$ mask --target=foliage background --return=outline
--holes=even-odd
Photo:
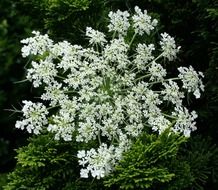
[[[10,1],[2,0],[0,3],[0,69],[0,87],[0,128],[0,172],[2,173],[7,172],[12,169],[15,165],[14,157],[15,155],[13,149],[24,143],[25,135],[17,131],[15,131],[13,126],[16,118],[18,118],[10,114],[12,113],[4,110],[7,109],[12,108],[12,104],[13,105],[19,106],[19,104],[24,97],[30,93],[28,84],[15,84],[14,82],[18,81],[22,79],[24,74],[23,69],[25,62],[21,59],[20,52],[20,40],[25,36],[29,34],[32,25],[28,17],[23,15],[17,8],[17,4]],[[4,181],[2,176],[0,181]]]
[[[20,40],[29,36],[32,30],[38,30],[48,33],[55,40],[67,40],[73,43],[85,44],[84,32],[87,25],[105,31],[105,17],[110,10],[115,10],[119,9],[133,11],[133,7],[137,5],[142,9],[147,9],[149,13],[154,14],[159,18],[161,24],[159,29],[169,33],[176,38],[177,43],[183,47],[176,65],[192,65],[196,69],[205,73],[205,80],[206,88],[203,96],[199,101],[192,102],[190,97],[189,102],[190,106],[198,112],[199,116],[198,121],[198,129],[193,136],[192,143],[186,145],[183,149],[186,161],[193,172],[203,173],[203,177],[196,176],[197,179],[203,179],[204,182],[198,181],[200,187],[195,184],[191,184],[197,188],[207,188],[211,190],[216,188],[217,184],[217,170],[218,166],[213,161],[217,156],[216,145],[218,142],[217,136],[218,132],[218,45],[217,37],[218,35],[218,2],[215,0],[180,0],[176,1],[166,0],[97,0],[17,0],[13,1],[1,0],[0,5],[0,84],[0,124],[1,128],[0,137],[0,188],[7,182],[5,174],[14,169],[16,161],[14,158],[16,154],[14,149],[28,144],[26,140],[28,136],[27,134],[14,129],[14,123],[18,116],[4,110],[14,106],[20,109],[20,102],[24,99],[32,99],[37,93],[32,88],[29,83],[14,83],[23,79],[25,74],[25,67],[27,60],[22,59],[20,53]],[[18,152],[19,155],[26,151],[33,158],[35,154],[28,150],[29,145],[25,148],[21,148]],[[38,142],[39,147],[43,145],[44,141],[39,139],[37,140],[30,140],[30,143]],[[18,163],[14,176],[18,170],[23,163]],[[74,186],[69,182],[65,181],[69,188]],[[199,168],[196,164],[198,163],[205,168]],[[196,144],[195,148],[190,148],[191,144]],[[29,171],[37,169],[31,166]],[[23,176],[22,170],[17,176]],[[50,175],[39,172],[39,175]],[[191,150],[195,150],[195,154],[191,154]],[[56,148],[58,148],[63,143],[59,143]],[[198,138],[193,137],[197,135],[202,135]],[[203,146],[201,150],[196,148]],[[198,145],[203,142],[204,145]],[[214,147],[212,150],[208,147]],[[207,171],[206,173],[198,171]],[[26,174],[27,170],[23,170]]]

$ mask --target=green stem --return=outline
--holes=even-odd
[[[99,54],[99,50],[97,42],[95,45],[96,46],[96,50]]]
[[[60,61],[62,61],[62,59],[58,57],[58,56],[51,52],[48,53],[50,53],[54,56]]]
[[[69,91],[65,91],[63,92],[67,94],[72,93],[77,93],[77,91],[74,91],[70,90]]]
[[[130,48],[137,34],[138,33],[134,33],[134,34],[129,44],[129,48]]]
[[[54,108],[61,107],[58,105],[56,106],[48,107],[47,110],[50,110]]]
[[[29,79],[25,79],[20,81],[14,82],[14,84],[22,83],[28,81],[29,81]]]
[[[174,78],[172,78],[164,80],[165,81],[176,80],[180,80],[180,78],[176,77]]]
[[[4,109],[4,111],[10,111],[16,113],[22,113],[24,112],[16,109]]]
[[[136,65],[134,68],[134,65],[133,67],[130,71],[130,73],[131,73],[137,69],[138,69]]]
[[[146,74],[148,75],[145,75],[134,80],[135,83],[137,81],[148,77],[152,75],[150,74]]]
[[[112,36],[112,39],[114,39],[116,35],[116,31],[115,30]]]
[[[98,139],[100,146],[102,144],[101,141],[100,135],[100,131],[98,131]]]
[[[66,78],[58,75],[56,77],[64,80],[68,78]]]
[[[156,61],[160,58],[161,58],[163,53],[161,54],[155,58],[155,59],[148,63],[145,67],[146,68],[152,64],[152,63]],[[137,69],[138,69],[136,65],[136,67],[133,66],[133,67],[134,68],[129,71],[132,72]],[[140,70],[135,74],[137,74],[142,71]]]
[[[162,115],[172,119],[176,119],[178,118],[167,114],[162,113]]]
[[[149,85],[157,84],[160,83],[172,80],[181,80],[177,77],[175,78],[166,79],[162,81],[158,81],[149,83]]]
[[[158,59],[162,57],[163,53],[160,54],[160,55],[156,57],[156,58],[146,65],[146,68],[150,66],[153,62],[157,61]]]

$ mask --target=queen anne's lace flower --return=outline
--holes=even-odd
[[[184,93],[179,91],[179,87],[176,82],[175,82],[171,80],[169,80],[168,83],[164,82],[163,85],[166,88],[160,92],[162,93],[160,94],[164,95],[163,100],[169,101],[176,105],[181,105],[182,103],[182,98],[184,98]]]
[[[86,33],[90,43],[88,49],[78,45],[73,45],[66,41],[55,43],[46,35],[42,35],[38,32],[33,32],[35,36],[21,41],[24,45],[22,52],[23,56],[34,55],[37,61],[33,61],[31,67],[27,71],[27,78],[32,82],[34,87],[42,86],[46,90],[40,97],[51,107],[47,108],[41,103],[33,103],[29,101],[24,101],[24,106],[22,110],[24,119],[16,122],[16,128],[25,129],[30,133],[39,134],[46,130],[54,134],[56,140],[62,139],[69,142],[74,138],[79,143],[85,143],[86,150],[79,150],[77,155],[79,165],[81,165],[80,175],[84,178],[91,176],[98,179],[104,177],[114,170],[116,165],[122,157],[123,152],[127,151],[138,136],[148,128],[160,135],[167,128],[177,133],[181,133],[187,136],[196,128],[194,119],[198,116],[193,110],[190,114],[182,104],[183,93],[175,81],[181,79],[183,83],[183,88],[193,93],[198,98],[203,88],[201,79],[202,73],[198,73],[191,68],[179,67],[179,76],[171,79],[167,78],[167,72],[161,63],[164,57],[170,61],[175,59],[179,48],[175,44],[174,39],[165,33],[161,34],[161,44],[162,52],[158,55],[154,44],[146,44],[142,41],[138,44],[133,44],[136,35],[150,34],[157,24],[156,20],[147,15],[146,11],[142,12],[139,7],[135,7],[135,13],[130,19],[130,14],[126,11],[122,12],[118,10],[116,13],[109,12],[110,19],[109,30],[114,32],[112,39],[107,41],[104,33],[100,32],[88,27]],[[125,35],[130,34],[129,28],[136,30],[130,42]],[[95,148],[90,146],[96,144]]]
[[[21,52],[22,50],[22,56],[25,57],[26,57],[32,54],[32,55],[36,55],[38,54],[42,55],[48,50],[52,47],[53,43],[54,42],[50,39],[49,38],[47,34],[43,35],[39,34],[41,33],[37,31],[33,31],[32,34],[36,35],[35,36],[22,40],[21,41],[22,44],[26,44],[22,47]]]
[[[148,62],[154,59],[154,55],[153,57],[152,52],[153,51],[155,50],[154,44],[148,44],[150,45],[142,44],[138,44],[137,49],[136,47],[136,52],[137,52],[136,56],[134,60],[134,62],[137,66],[138,69],[142,70],[146,70],[146,66]]]
[[[82,62],[81,60],[84,53],[81,46],[76,45],[72,46],[67,45],[66,49],[61,51],[62,52],[58,52],[64,55],[63,56],[61,60],[57,65],[57,68],[63,69],[65,72],[69,70],[73,73],[77,71],[80,66]],[[66,45],[65,43],[60,45],[62,45],[64,49],[64,44]],[[56,51],[54,48],[51,50]],[[57,46],[56,49],[58,49]]]
[[[174,60],[176,57],[176,55],[179,51],[180,47],[176,47],[175,41],[173,37],[172,37],[168,34],[165,32],[166,33],[161,33],[161,39],[160,43],[162,51],[163,51],[162,56],[166,58],[170,61]]]
[[[177,117],[176,122],[176,124],[172,127],[173,131],[177,132],[181,132],[187,137],[189,137],[191,132],[192,131],[196,130],[196,122],[194,121],[197,117],[197,115],[195,111],[192,111],[190,114],[187,109],[188,108],[182,107],[175,107],[175,111],[173,112],[172,113],[173,116]]]
[[[132,123],[134,124],[130,124],[125,126],[125,130],[127,134],[132,136],[135,137],[139,136],[141,133],[144,127],[144,125],[142,123],[138,124],[136,123]]]
[[[133,25],[135,32],[136,33],[140,35],[143,35],[145,33],[149,35],[152,30],[154,29],[158,22],[156,19],[151,20],[151,16],[148,15],[146,10],[144,10],[144,13],[142,12],[140,8],[136,6],[135,9],[136,14],[132,16],[133,21]]]
[[[62,104],[63,101],[68,99],[68,97],[65,93],[65,90],[67,93],[67,88],[61,89],[62,85],[62,84],[55,82],[53,83],[52,83],[48,86],[45,87],[46,92],[41,95],[41,99],[44,100],[48,100],[46,101],[50,100],[50,105],[53,106],[59,105]]]
[[[84,122],[80,122],[78,128],[79,126],[78,130],[78,134],[79,133],[76,138],[76,141],[79,142],[84,142],[88,143],[89,141],[94,140],[97,138],[99,132],[99,128],[101,128],[100,124],[96,123],[97,122],[93,119],[87,118]]]
[[[97,150],[97,151],[94,149],[93,148],[88,151],[84,151],[84,150],[78,152],[77,157],[80,159],[79,164],[84,166],[84,165],[88,164],[88,166],[84,169],[81,170],[81,177],[88,178],[88,173],[90,172],[92,176],[97,178],[98,179],[102,178],[103,177],[112,171],[113,171],[113,167],[115,164],[117,159],[116,155],[118,154],[115,154],[116,148],[113,146],[108,147],[106,144],[102,143]]]
[[[128,50],[128,46],[125,42],[123,38],[118,38],[120,39],[116,39],[112,40],[110,45],[106,45],[105,49],[104,50],[103,54],[106,60],[113,62],[123,63],[124,60],[124,62],[126,61],[127,63],[128,59],[128,58],[126,54]]]
[[[109,16],[110,20],[110,24],[108,25],[109,31],[113,31],[116,32],[121,35],[125,35],[126,34],[128,29],[130,26],[129,20],[128,19],[130,15],[127,11],[121,12],[123,11],[118,10],[117,12],[110,12],[108,16]]]
[[[193,93],[197,99],[198,98],[200,97],[200,91],[202,91],[204,90],[204,86],[201,80],[204,76],[202,72],[196,72],[191,65],[189,68],[183,67],[179,67],[178,69],[180,73],[178,76],[182,81],[183,83],[183,88],[188,90],[188,92],[193,92]]]
[[[76,47],[72,46],[69,42],[66,41],[62,41],[64,42],[57,42],[59,43],[52,45],[54,46],[51,46],[50,50],[51,52],[54,57],[55,58],[59,56],[68,56],[72,55],[73,49]]]
[[[25,101],[27,100],[23,101],[24,105],[22,110],[24,118],[22,121],[17,121],[15,127],[23,130],[26,126],[26,130],[30,133],[39,134],[44,126],[48,123],[47,118],[48,112],[45,106],[41,103],[34,103],[30,101]]]
[[[98,44],[102,45],[107,42],[105,38],[105,34],[96,30],[92,29],[91,27],[87,27],[86,30],[86,36],[89,37],[89,43],[92,44]]]
[[[159,64],[155,62],[152,62],[148,70],[149,71],[151,75],[150,80],[153,81],[163,81],[163,80],[167,73],[165,69]]]
[[[117,135],[118,129],[119,131],[119,125],[118,127],[119,123],[115,120],[114,120],[111,118],[107,119],[103,119],[102,121],[103,125],[98,129],[101,129],[101,135],[104,136],[105,136],[110,140]]]
[[[40,60],[40,62],[38,63],[34,61],[32,61],[32,68],[28,69],[27,73],[27,77],[26,78],[33,82],[33,86],[35,87],[39,87],[42,83],[43,82],[47,84],[49,84],[53,82],[54,81],[54,77],[56,76],[58,71],[57,71],[53,62],[52,59],[48,58],[44,59],[46,60]]]
[[[76,117],[76,115],[81,105],[80,104],[78,101],[79,100],[75,97],[72,98],[74,99],[70,99],[72,100],[66,98],[61,100],[60,105],[61,108],[60,111],[59,111],[62,116],[64,114],[67,113],[69,114],[69,117]]]
[[[48,125],[48,126],[47,130],[52,132],[55,133],[55,138],[56,140],[60,140],[60,138],[62,138],[66,141],[71,141],[72,139],[72,134],[74,131],[75,130],[73,120],[74,122],[74,117],[73,117],[68,113],[67,112],[65,113],[62,111],[60,111],[60,115],[55,115],[52,119],[52,123]]]
[[[171,125],[171,122],[164,117],[163,115],[159,114],[156,115],[151,117],[149,117],[148,122],[148,123],[152,128],[155,131],[159,131],[157,132],[161,133]]]

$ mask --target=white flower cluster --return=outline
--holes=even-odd
[[[38,32],[32,32],[35,36],[21,41],[26,45],[21,49],[24,57],[31,55],[38,56],[38,62],[33,61],[27,72],[27,78],[32,82],[34,87],[43,86],[45,91],[41,96],[41,100],[51,107],[47,108],[41,103],[33,103],[29,101],[24,101],[23,113],[24,119],[16,123],[16,127],[22,129],[26,128],[28,132],[38,134],[44,129],[55,134],[55,140],[63,139],[69,141],[75,138],[78,143],[86,143],[91,145],[93,141],[99,145],[86,150],[79,150],[77,155],[81,168],[81,177],[86,178],[90,175],[99,179],[113,171],[115,165],[122,157],[122,153],[128,150],[132,142],[144,131],[149,128],[155,132],[162,133],[167,127],[177,133],[181,133],[188,137],[192,131],[196,129],[195,122],[196,115],[195,111],[190,112],[183,105],[184,94],[181,89],[187,90],[198,98],[204,87],[200,78],[204,76],[191,68],[179,67],[179,76],[174,78],[168,78],[167,72],[161,64],[161,59],[166,58],[170,61],[174,60],[179,49],[175,44],[175,40],[167,34],[163,32],[160,44],[162,51],[158,56],[154,44],[146,44],[142,42],[136,46],[136,51],[131,50],[135,35],[149,34],[157,24],[157,20],[151,20],[146,11],[142,12],[139,8],[135,7],[136,13],[130,18],[130,13],[118,11],[109,13],[110,21],[109,30],[115,33],[112,39],[107,41],[104,34],[87,27],[86,35],[89,39],[90,47],[84,48],[78,45],[72,45],[66,41],[55,43],[46,35],[42,35]],[[131,27],[136,30],[131,41],[125,36]]]
[[[126,11],[123,12],[119,10],[115,13],[111,11],[108,16],[109,16],[110,20],[110,24],[108,25],[109,31],[112,31],[117,32],[121,35],[125,35],[126,34],[129,27],[130,27],[129,18],[130,14]]]
[[[89,37],[90,40],[89,41],[90,44],[98,44],[102,45],[107,42],[105,38],[105,34],[101,32],[95,30],[90,27],[87,27],[86,30],[86,36]]]
[[[155,50],[154,44],[148,44],[150,45],[142,44],[138,44],[137,48],[136,49],[137,54],[134,60],[135,64],[136,64],[138,69],[142,70],[146,70],[146,65],[147,67],[148,62],[154,59],[154,55],[153,57],[152,52],[153,51]]]
[[[107,145],[103,143],[102,143],[97,150],[97,151],[93,148],[86,152],[85,150],[82,150],[78,152],[77,156],[80,160],[79,159],[79,164],[83,166],[83,167],[88,164],[89,165],[85,168],[87,169],[81,169],[81,177],[86,178],[88,178],[88,174],[91,173],[92,176],[97,178],[98,179],[105,176],[106,175],[112,171],[113,171],[113,167],[112,167],[116,162],[119,159],[117,158],[116,157],[116,150],[114,146],[112,145],[109,147],[107,147]]]
[[[52,46],[53,42],[48,36],[47,34],[43,35],[40,34],[40,32],[36,31],[31,32],[36,36],[28,38],[27,39],[21,40],[21,43],[25,44],[21,50],[22,52],[22,56],[25,57],[26,57],[31,54],[34,55],[40,54],[41,55],[48,50]]]
[[[47,84],[49,84],[54,81],[54,77],[57,75],[57,71],[54,64],[53,63],[52,59],[49,57],[44,60],[40,60],[40,62],[38,63],[34,61],[32,61],[32,68],[28,69],[27,77],[26,78],[33,82],[33,86],[35,87],[39,87],[42,83],[43,82]]]
[[[189,137],[192,130],[193,131],[197,129],[194,121],[197,117],[197,115],[195,111],[192,111],[190,115],[187,109],[188,108],[183,107],[179,106],[181,107],[175,107],[175,111],[171,114],[177,118],[176,123],[173,128],[173,131],[176,132],[183,132],[185,136]]]
[[[178,69],[180,73],[178,76],[182,81],[183,83],[183,88],[188,90],[188,92],[193,92],[196,98],[200,98],[200,90],[202,91],[204,90],[204,86],[201,80],[200,81],[200,77],[203,77],[203,73],[201,72],[196,72],[191,65],[189,68],[183,67],[179,67]]]
[[[44,126],[48,123],[47,118],[48,112],[46,107],[41,103],[34,103],[30,101],[23,101],[24,105],[22,109],[23,114],[24,118],[22,121],[17,121],[15,125],[16,128],[19,128],[23,130],[26,126],[26,129],[29,133],[40,134],[40,133]]]
[[[136,6],[135,9],[136,14],[132,16],[133,21],[133,25],[135,32],[136,33],[140,35],[143,35],[145,33],[149,35],[152,30],[154,29],[158,22],[156,19],[151,20],[151,16],[148,15],[146,10],[144,10],[144,13],[142,12],[140,8]]]
[[[163,52],[163,57],[167,58],[170,61],[176,58],[176,54],[179,52],[180,46],[178,47],[176,47],[174,38],[170,36],[165,32],[161,34],[162,39],[161,40],[160,42],[161,48]]]
[[[173,103],[175,105],[181,105],[182,103],[182,98],[184,98],[184,93],[179,91],[179,87],[176,82],[175,82],[171,80],[168,81],[163,83],[163,85],[165,88],[166,89],[162,90],[161,94],[164,95],[163,100],[169,101]]]

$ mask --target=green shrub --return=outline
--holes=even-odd
[[[154,187],[157,185],[169,182],[177,175],[169,166],[170,163],[175,160],[180,144],[185,142],[187,138],[173,134],[170,134],[168,130],[159,135],[149,135],[145,134],[140,137],[127,153],[124,154],[123,158],[120,163],[115,169],[114,173],[113,173],[107,177],[105,182],[106,186],[110,186],[115,185],[115,187],[119,187],[121,189],[155,189]]]
[[[85,33],[86,26],[91,26],[95,28],[100,26],[104,21],[104,16],[108,9],[106,8],[104,0],[57,0],[53,1],[41,0],[21,0],[20,6],[24,7],[25,13],[33,17],[38,16],[37,24],[43,28],[47,31],[49,31],[50,36],[54,39],[55,38],[59,40],[68,40],[77,43],[81,44],[84,40],[84,36],[81,36],[81,31]],[[31,12],[28,11],[31,9]]]
[[[139,189],[160,190],[179,190],[192,189],[199,190],[208,189],[212,190],[214,187],[209,184],[217,184],[218,165],[216,161],[218,157],[218,147],[212,144],[211,139],[204,139],[198,136],[192,139],[191,138],[186,142],[186,138],[172,134],[165,132],[159,136],[153,135],[143,135],[132,147],[123,157],[116,169],[112,174],[105,179],[105,185],[114,189],[134,189],[141,190]]]
[[[70,142],[55,141],[52,135],[42,135],[41,136],[30,138],[28,145],[18,149],[17,152],[17,165],[14,171],[8,175],[9,182],[4,188],[5,190],[30,189],[34,190],[51,189],[61,189],[65,190],[76,189],[99,189],[101,181],[84,180],[80,179],[79,168],[76,155],[78,147],[74,141]]]

